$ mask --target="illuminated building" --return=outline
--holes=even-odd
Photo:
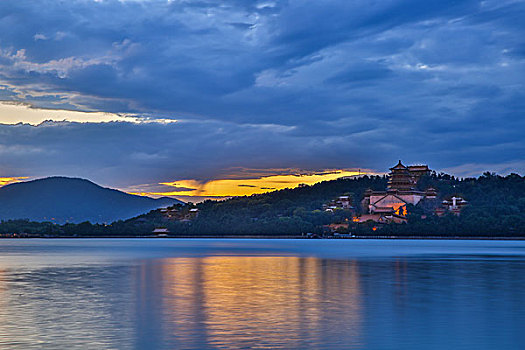
[[[454,196],[447,200],[443,200],[441,208],[437,208],[435,211],[436,215],[441,216],[445,214],[447,210],[448,211],[457,216],[459,216],[461,211],[468,203],[466,200],[460,197],[458,197]]]
[[[394,167],[390,168],[389,180],[386,191],[377,191],[367,190],[362,203],[369,213],[376,221],[405,222],[407,213],[406,206],[409,204],[416,205],[422,200],[427,198],[432,199],[437,198],[436,189],[430,188],[425,191],[421,191],[417,189],[417,183],[422,176],[430,174],[430,170],[427,165],[418,165],[404,166],[400,160]]]

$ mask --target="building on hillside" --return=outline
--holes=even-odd
[[[159,211],[163,217],[167,220],[174,220],[183,222],[187,222],[193,220],[199,216],[199,209],[197,208],[181,207],[173,206],[166,208],[161,208]]]
[[[376,213],[372,214],[364,214],[353,218],[351,222],[360,223],[365,223],[371,221],[378,223],[384,224],[395,223],[406,223],[408,219],[404,216],[390,213],[385,215],[384,213]]]
[[[438,196],[436,190],[431,187],[424,191],[417,190],[417,183],[422,176],[430,174],[430,170],[427,165],[420,165],[404,166],[400,160],[398,164],[391,168],[387,187],[386,191],[377,191],[367,190],[362,203],[365,210],[370,214],[378,216],[382,219],[377,221],[380,222],[386,220],[392,222],[406,222],[407,206],[409,204],[416,205],[424,199],[434,199]]]
[[[323,208],[325,211],[332,212],[335,210],[351,210],[355,208],[352,205],[352,200],[351,196],[339,196],[338,198],[329,202],[325,204],[323,204]]]
[[[410,174],[416,181],[417,182],[422,176],[431,174],[431,170],[429,169],[428,165],[410,165],[412,166],[408,166],[408,169]]]
[[[388,186],[388,190],[394,189],[400,191],[411,191],[416,189],[416,185],[419,179],[424,175],[430,175],[430,170],[427,165],[418,165],[406,166],[402,164],[401,160],[399,160],[398,164],[391,168],[390,169],[389,179]]]
[[[426,199],[436,199],[437,197],[437,190],[431,187],[425,191],[426,197]]]
[[[449,199],[443,200],[441,208],[437,208],[435,212],[436,215],[440,216],[444,215],[447,211],[455,215],[459,216],[461,212],[461,211],[468,203],[466,200],[461,197],[457,196],[454,196]]]
[[[342,207],[344,209],[351,209],[352,207],[352,202],[350,196],[339,196],[337,200],[336,199],[336,203]]]
[[[163,217],[164,217],[167,219],[179,219],[181,215],[179,209],[175,206],[171,206],[173,207],[163,208],[162,208],[159,210]]]
[[[160,228],[156,228],[151,232],[154,234],[158,236],[159,237],[167,237],[170,232],[169,231],[167,228],[159,227]]]
[[[198,208],[193,208],[189,210],[188,214],[188,218],[192,219],[198,217],[199,213],[199,212]]]
[[[387,189],[388,190],[408,191],[414,189],[415,183],[415,179],[410,173],[409,168],[405,166],[399,160],[399,163],[390,169],[390,171]]]

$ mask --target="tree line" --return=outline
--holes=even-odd
[[[387,187],[387,176],[366,176],[322,182],[311,186],[303,186],[293,189],[285,189],[268,193],[233,198],[221,201],[206,201],[197,205],[189,204],[172,208],[181,211],[186,211],[197,207],[199,214],[190,220],[180,220],[167,217],[158,209],[132,219],[116,221],[110,224],[93,224],[88,222],[59,225],[48,222],[38,223],[25,220],[9,220],[0,223],[0,234],[19,233],[54,236],[92,236],[149,235],[157,227],[167,228],[172,235],[300,235],[308,232],[322,234],[326,232],[326,226],[332,223],[349,222],[348,232],[358,235],[435,236],[525,236],[525,178],[517,174],[502,176],[488,172],[477,178],[458,178],[443,173],[439,174],[433,173],[421,178],[417,185],[422,191],[431,186],[438,191],[438,201],[456,195],[466,199],[469,203],[458,216],[448,213],[441,217],[434,215],[434,207],[422,205],[408,206],[408,223],[381,225],[373,222],[353,223],[351,218],[366,211],[360,205],[366,189],[383,190]],[[323,204],[341,195],[349,195],[352,199],[354,210],[336,210],[332,213],[322,210]]]

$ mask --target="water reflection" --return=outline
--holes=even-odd
[[[31,241],[31,245],[10,242],[10,246],[0,246],[0,349],[238,349],[242,348],[323,349],[520,349],[525,348],[525,291],[523,284],[525,273],[525,247],[520,243],[505,242],[494,248],[482,248],[490,255],[480,255],[477,247],[473,254],[471,242],[456,243],[454,254],[437,252],[433,244],[445,247],[447,242],[396,242],[396,247],[377,246],[380,242],[346,242],[323,246],[316,242],[266,242],[263,248],[259,242],[242,242],[242,247],[235,249],[221,241],[133,241],[95,242],[90,250],[79,257],[78,251],[85,251],[86,241],[70,241],[64,247]],[[333,253],[344,249],[349,256],[335,259]],[[306,247],[308,254],[302,255],[296,251],[298,243]],[[309,253],[318,251],[317,258]]]
[[[423,348],[428,349],[512,349],[525,348],[525,339],[521,325],[525,324],[525,293],[523,287],[523,278],[525,270],[525,261],[521,259],[500,260],[491,258],[462,258],[402,259],[377,261],[360,264],[361,277],[364,287],[363,307],[367,312],[366,332],[363,340],[367,348],[378,349],[390,348],[409,349]],[[393,346],[393,342],[399,345]]]
[[[159,332],[150,325],[162,325],[162,342],[170,347],[203,348],[243,348],[247,347],[264,348],[304,348],[322,344],[335,346],[345,344],[345,348],[358,347],[361,343],[360,335],[362,318],[361,295],[356,262],[293,257],[206,257],[202,258],[173,258],[148,263],[137,270],[138,290],[146,289],[150,291],[149,297],[142,296],[139,303],[141,311],[148,310],[148,322],[140,327],[141,340]],[[152,290],[152,281],[146,277],[155,275],[156,285],[160,290]],[[159,305],[151,305],[152,300],[161,300]],[[159,319],[153,322],[151,317]]]
[[[0,348],[29,349],[56,348],[78,349],[93,348],[131,348],[133,340],[129,331],[133,318],[128,309],[120,307],[120,298],[125,297],[128,289],[129,273],[121,268],[45,268],[36,270],[14,269],[4,270],[0,282]],[[119,284],[108,284],[107,282],[117,279]]]

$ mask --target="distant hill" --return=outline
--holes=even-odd
[[[95,223],[109,223],[121,219],[127,219],[147,212],[151,210],[183,202],[174,199],[165,197],[156,199],[128,194],[117,190],[102,187],[90,181],[78,178],[56,177],[50,177],[31,181],[11,184],[0,188],[0,220],[17,219],[29,219],[33,221],[50,221],[58,223],[77,223],[88,221]]]
[[[25,233],[37,235],[64,236],[86,236],[151,235],[155,228],[167,229],[172,236],[227,235],[300,235],[306,233],[325,234],[325,225],[348,223],[348,231],[358,236],[392,236],[487,237],[525,237],[525,178],[517,174],[501,176],[488,172],[479,177],[459,179],[443,173],[422,177],[418,183],[419,190],[431,187],[437,190],[436,204],[440,205],[444,199],[456,196],[466,199],[468,203],[459,216],[449,212],[441,216],[436,215],[436,208],[421,201],[422,205],[407,205],[407,224],[380,224],[373,222],[356,223],[352,219],[355,214],[366,213],[366,207],[362,205],[363,194],[367,189],[382,190],[387,187],[387,176],[364,176],[352,179],[341,179],[323,182],[313,185],[242,197],[236,197],[222,201],[207,201],[194,205],[174,206],[165,211],[155,210],[124,221],[115,222],[111,225],[71,224],[61,226],[47,223],[38,223],[19,220],[0,223],[0,235]],[[342,195],[350,197],[355,208],[355,213],[351,210],[336,210],[332,212],[324,210],[322,205]],[[77,195],[68,205],[86,213],[89,208],[82,209],[82,196]],[[45,206],[37,201],[35,196],[34,202],[28,210],[38,210]],[[114,210],[119,204],[106,204],[102,212]],[[3,191],[11,186],[0,189],[0,206],[4,197]],[[58,198],[46,203],[63,203]],[[26,201],[30,202],[31,194],[29,190]],[[65,190],[63,196],[71,195]],[[0,210],[6,209],[4,204]],[[195,209],[195,214],[189,215]]]

